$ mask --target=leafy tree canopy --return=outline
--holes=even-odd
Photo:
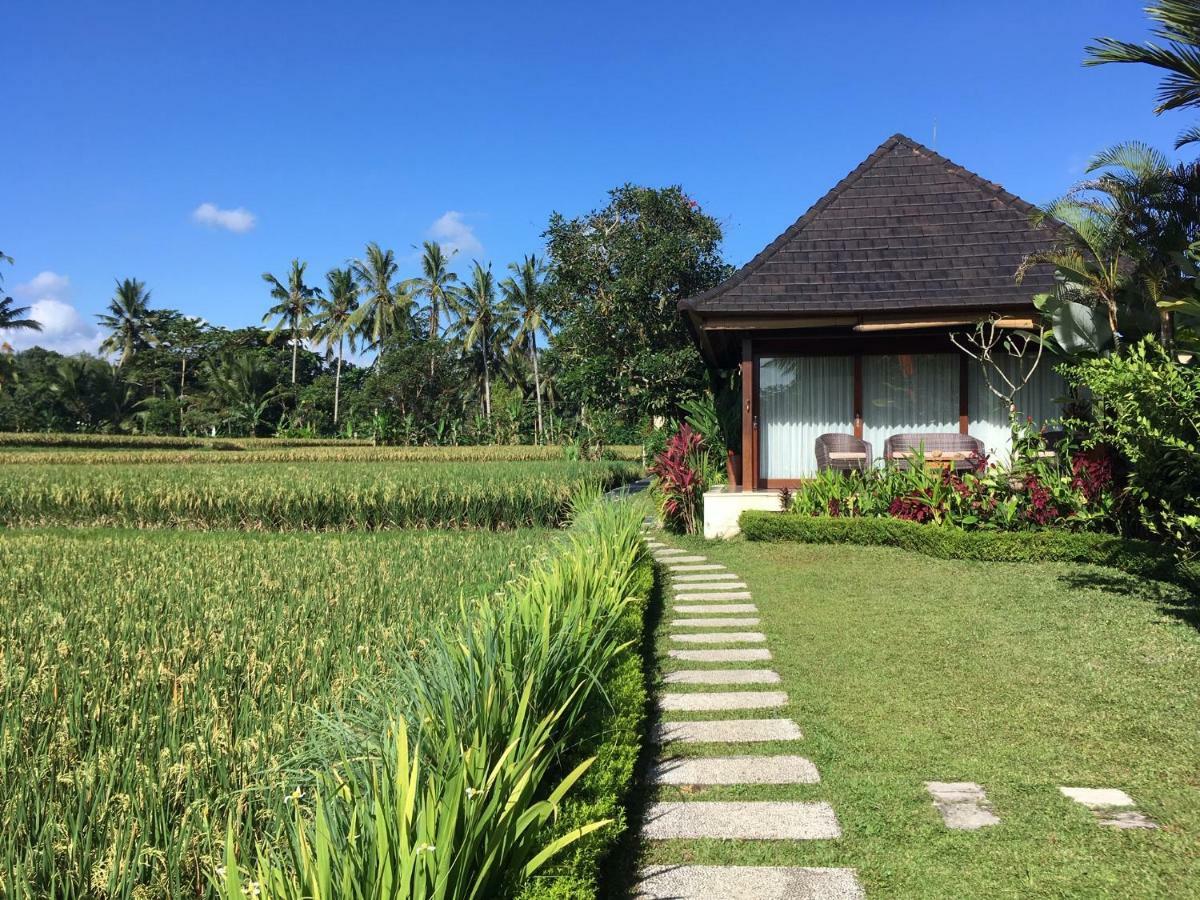
[[[551,339],[560,365],[559,388],[586,407],[616,415],[631,424],[650,415],[672,413],[680,402],[696,396],[704,388],[704,366],[684,327],[677,301],[712,288],[732,271],[720,256],[721,226],[678,186],[656,189],[627,184],[611,191],[608,205],[571,220],[555,212],[546,231],[549,270],[544,299],[545,311],[555,329]]]

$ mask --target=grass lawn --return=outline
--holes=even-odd
[[[681,754],[801,753],[815,761],[824,781],[816,785],[688,789],[686,798],[830,800],[840,819],[845,837],[833,842],[676,842],[644,848],[644,862],[854,866],[870,897],[1196,897],[1200,889],[1200,635],[1180,591],[1104,570],[1056,564],[1005,564],[944,561],[887,549],[671,538],[672,545],[696,550],[745,578],[759,608],[774,661],[748,664],[778,670],[791,703],[788,710],[722,714],[670,714],[670,719],[792,716],[805,734],[799,744],[673,746]],[[981,782],[1003,824],[977,832],[947,831],[923,787],[928,780]],[[1058,785],[1122,788],[1162,827],[1156,831],[1101,829],[1088,811],[1059,795]],[[660,666],[665,670],[689,665],[666,659],[669,612],[659,632]],[[670,788],[650,799],[684,799],[681,789]]]

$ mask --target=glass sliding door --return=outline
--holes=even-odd
[[[854,366],[852,356],[762,357],[759,366],[759,415],[760,477],[769,480],[786,480],[810,477],[816,474],[815,441],[819,435],[829,432],[853,433]]]
[[[970,420],[969,429],[971,434],[983,441],[989,455],[997,461],[1006,461],[1011,449],[1011,436],[1009,416],[1005,403],[988,389],[981,364],[970,359],[968,373]],[[1032,417],[1037,427],[1055,431],[1062,414],[1061,402],[1068,392],[1067,385],[1060,375],[1053,370],[1052,362],[1044,356],[1030,379],[1016,395],[1015,400],[1019,415]],[[1030,367],[1029,362],[1003,355],[999,360],[1007,377],[1018,385]],[[993,372],[993,382],[1003,390],[1008,390]]]
[[[959,431],[959,357],[954,354],[897,354],[893,355],[867,355],[863,357],[863,438],[871,444],[874,458],[882,457],[884,441],[890,436],[899,433],[943,433]]]

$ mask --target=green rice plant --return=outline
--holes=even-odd
[[[571,498],[581,491],[609,489],[635,477],[638,468],[630,464],[546,462],[534,466],[524,463],[426,463],[389,467],[374,464],[334,463],[170,466],[157,464],[92,466],[40,465],[0,467],[0,524],[13,526],[66,525],[278,531],[371,530],[398,528],[474,528],[497,529],[559,525],[567,519]]]
[[[298,811],[288,808],[285,797],[276,797],[272,827],[258,828],[253,838],[231,827],[226,870],[219,881],[224,897],[233,900],[252,882],[262,896],[276,900],[331,900],[363,896],[483,898],[507,895],[555,854],[608,822],[589,821],[558,835],[549,828],[563,798],[592,762],[570,760],[571,751],[587,736],[580,731],[590,701],[634,645],[618,638],[630,605],[645,603],[633,594],[644,552],[639,529],[644,511],[640,505],[591,503],[557,547],[495,595],[463,603],[421,656],[396,658],[393,674],[365,692],[362,707],[343,715],[326,736],[327,757],[314,761],[313,801]],[[411,727],[416,750],[407,749]]]
[[[261,797],[283,793],[298,748],[322,738],[319,721],[390,678],[398,658],[421,660],[443,621],[460,616],[459,595],[492,592],[544,551],[552,537],[548,532],[416,532],[340,535],[90,531],[0,532],[0,892],[1,897],[122,900],[215,896],[212,880],[228,820],[252,824]]]
[[[117,448],[140,449],[163,448],[171,449],[186,448],[202,448],[232,450],[262,447],[289,447],[335,445],[339,446],[368,445],[372,442],[366,439],[332,438],[278,438],[228,437],[212,438],[189,436],[42,432],[0,432],[0,448],[14,447],[25,448],[39,447],[60,448]]]

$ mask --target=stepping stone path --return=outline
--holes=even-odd
[[[926,782],[926,787],[933,798],[933,805],[941,815],[947,828],[955,830],[975,830],[1000,823],[1000,819],[992,811],[982,787],[974,782]]]
[[[1086,807],[1093,812],[1100,825],[1125,829],[1154,829],[1158,827],[1155,822],[1137,809],[1134,800],[1122,790],[1109,788],[1102,789],[1073,787],[1059,787],[1060,792],[1065,796]]]
[[[666,656],[673,662],[713,666],[680,668],[664,674],[665,685],[734,686],[734,689],[666,692],[658,700],[665,719],[656,725],[652,738],[659,745],[692,744],[702,753],[708,744],[748,744],[802,741],[800,725],[788,718],[703,719],[677,718],[673,714],[702,714],[732,710],[769,710],[788,706],[788,694],[781,690],[738,690],[739,686],[782,683],[779,674],[769,668],[721,668],[721,664],[771,660],[767,647],[718,647],[693,649],[670,647]],[[647,811],[642,838],[654,842],[701,839],[760,841],[814,841],[838,839],[842,832],[835,810],[827,801],[767,800],[743,801],[684,800],[655,802]],[[679,865],[650,865],[641,870],[634,897],[643,900],[858,900],[865,896],[854,870],[845,868]],[[724,630],[759,626],[758,617],[736,617],[732,614],[758,614],[748,584],[720,565],[651,539],[648,546],[671,574],[674,614],[683,617],[670,621],[670,644],[764,644],[767,638],[760,631]],[[677,757],[668,753],[655,763],[650,776],[653,784],[693,789],[716,785],[817,785],[821,781],[816,766],[802,755],[709,755]]]

